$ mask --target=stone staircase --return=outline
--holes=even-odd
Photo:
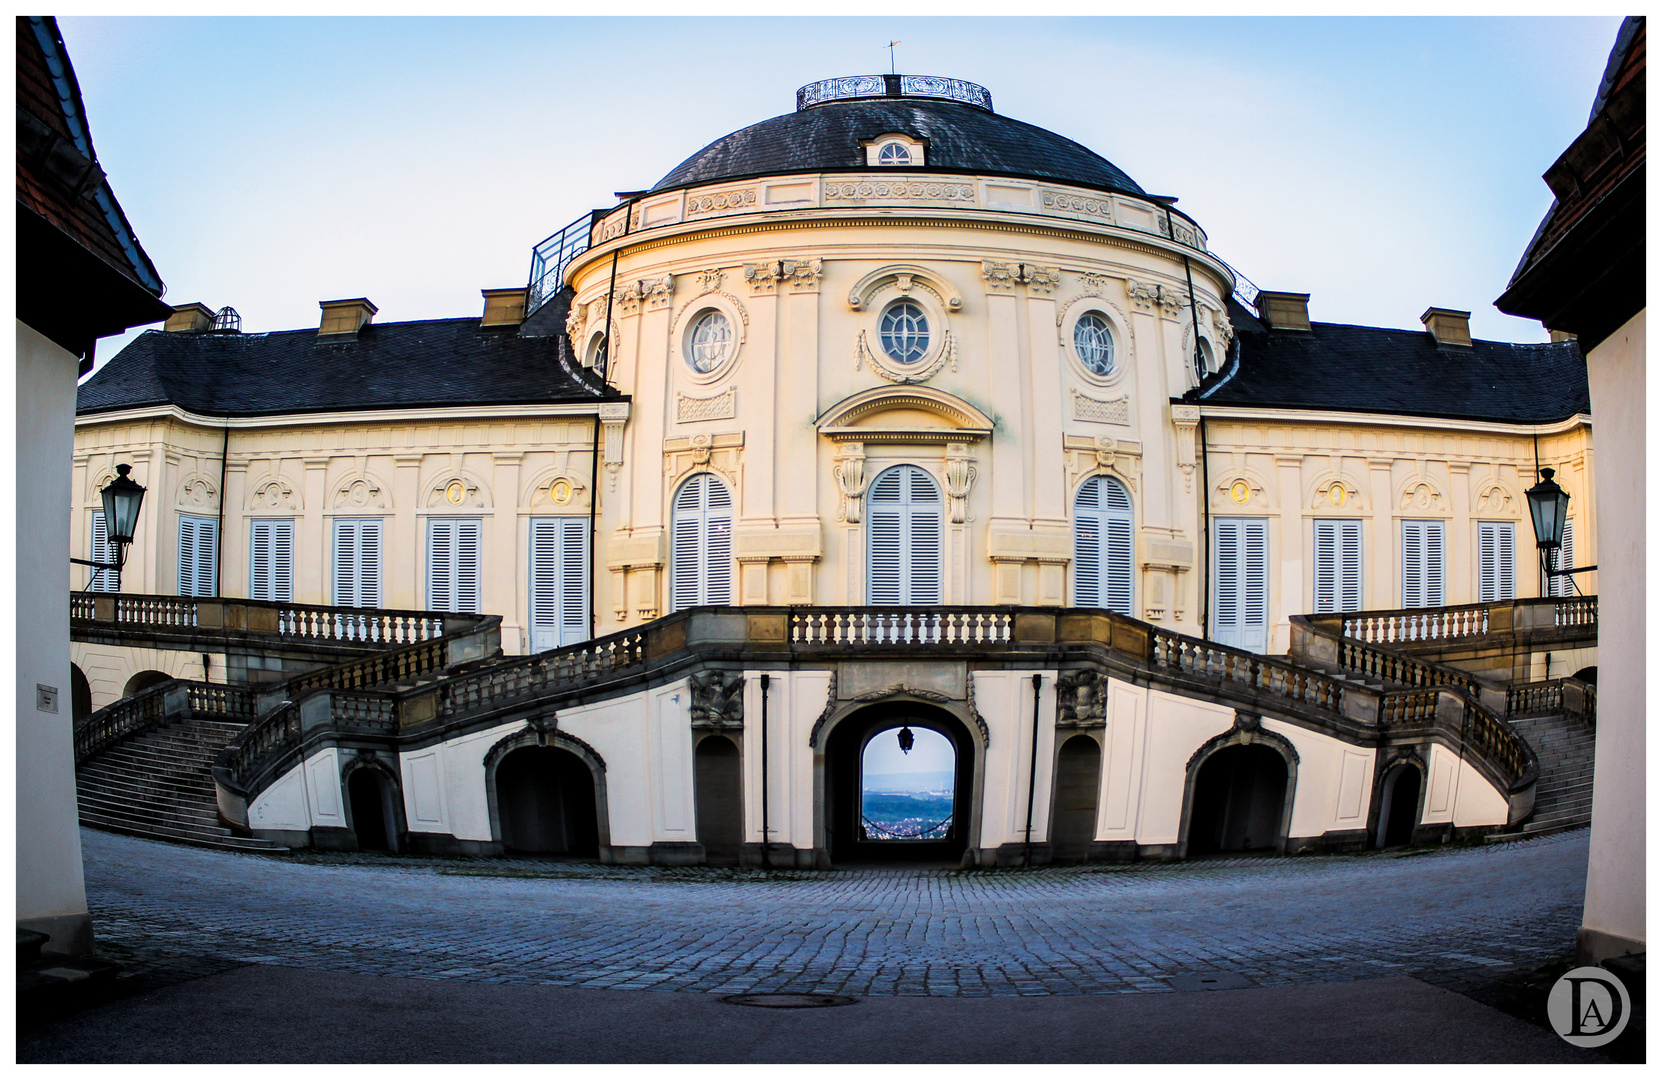
[[[236,722],[191,718],[125,739],[77,767],[77,784],[80,818],[83,825],[140,837],[241,852],[286,853],[287,847],[267,840],[237,835],[219,821],[212,768],[216,755],[245,726]]]
[[[1590,823],[1592,808],[1595,732],[1593,726],[1578,718],[1560,715],[1513,718],[1509,724],[1536,750],[1541,770],[1537,783],[1535,809],[1532,819],[1523,827],[1522,835],[1539,835],[1581,827]]]

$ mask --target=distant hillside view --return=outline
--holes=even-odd
[[[900,749],[899,728],[883,731],[869,741],[862,758],[862,818],[866,836],[873,839],[908,840],[942,839],[952,825],[955,753],[949,740],[935,731],[921,727],[911,729],[912,746],[909,752]]]

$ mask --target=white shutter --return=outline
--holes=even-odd
[[[939,492],[932,478],[923,469],[905,464],[883,472],[872,485],[868,498],[867,522],[868,570],[867,604],[875,605],[934,605],[942,602],[942,563],[943,509]]]
[[[1268,524],[1264,519],[1214,518],[1213,539],[1213,603],[1211,615],[1211,637],[1220,644],[1261,652],[1267,648]]]
[[[293,583],[293,519],[255,519],[251,524],[250,591],[252,599],[279,602],[291,602]]]
[[[91,561],[113,564],[116,560],[117,546],[109,541],[105,518],[103,510],[92,510],[91,551],[89,557]],[[112,569],[94,569],[91,575],[88,586],[88,591],[111,592],[120,592],[120,572]]]
[[[1403,608],[1435,607],[1444,605],[1445,554],[1443,521],[1403,521],[1402,526]]]
[[[1362,547],[1361,522],[1353,520],[1315,520],[1314,524],[1314,611],[1319,612],[1344,612],[1361,610]]]
[[[1574,519],[1566,519],[1564,523],[1560,547],[1551,553],[1548,561],[1549,569],[1567,569],[1575,567],[1574,542]],[[1566,597],[1576,595],[1576,590],[1572,576],[1564,576],[1548,577],[1548,596]]]
[[[587,588],[588,566],[588,523],[585,517],[568,516],[532,519],[530,526],[530,593],[529,602],[533,653],[584,640],[588,637]]]
[[[455,611],[455,519],[430,518],[428,532],[428,585],[427,609],[434,611]]]
[[[672,502],[671,608],[677,610],[702,605],[724,605],[732,603],[732,499],[725,485],[713,474],[697,474],[684,483]]]
[[[217,520],[213,518],[179,515],[178,574],[179,593],[183,596],[217,596],[217,584],[215,578],[215,555],[217,548]]]
[[[480,611],[482,522],[478,519],[430,518],[428,534],[428,610],[475,614]]]
[[[1125,616],[1133,616],[1133,537],[1131,500],[1124,487],[1113,478],[1100,476],[1089,478],[1081,488],[1075,503],[1075,603],[1085,606],[1103,607]]]
[[[1077,493],[1075,504],[1074,586],[1074,605],[1084,607],[1102,607],[1101,562],[1102,530],[1100,516],[1099,486],[1094,479],[1086,482]]]
[[[1510,522],[1479,522],[1479,603],[1492,603],[1515,599],[1515,525]]]
[[[337,519],[335,523],[332,592],[334,605],[373,608],[381,605],[381,587],[382,523],[380,519]]]

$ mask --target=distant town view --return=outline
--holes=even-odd
[[[862,823],[866,838],[882,840],[937,840],[945,837],[952,826],[955,752],[948,738],[926,728],[905,726],[884,730],[871,738],[862,756]],[[902,730],[910,734],[910,750],[903,749]]]

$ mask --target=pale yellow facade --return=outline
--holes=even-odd
[[[426,522],[435,516],[482,521],[482,610],[502,614],[505,651],[528,650],[528,518],[588,516],[595,496],[593,622],[601,635],[672,611],[671,499],[691,476],[713,473],[732,495],[732,604],[859,606],[868,603],[866,501],[872,481],[891,464],[920,466],[941,495],[941,600],[946,604],[1073,605],[1074,500],[1086,479],[1110,475],[1129,493],[1134,532],[1131,615],[1188,633],[1207,631],[1209,520],[1248,517],[1269,522],[1268,652],[1286,651],[1290,615],[1313,610],[1312,521],[1335,518],[1363,521],[1364,609],[1402,605],[1401,522],[1441,520],[1446,534],[1445,604],[1477,601],[1477,523],[1506,520],[1516,528],[1515,595],[1540,594],[1525,499],[1538,456],[1570,494],[1578,566],[1598,559],[1589,417],[1538,426],[1173,402],[1196,385],[1196,332],[1215,370],[1228,357],[1233,332],[1224,308],[1235,281],[1193,224],[1161,202],[1036,181],[877,170],[726,182],[639,198],[596,222],[593,246],[565,270],[575,294],[566,328],[577,357],[592,364],[604,339],[615,400],[579,404],[351,412],[223,419],[162,407],[80,416],[76,429],[72,547],[86,554],[97,493],[123,461],[150,491],[122,587],[128,592],[177,592],[179,515],[223,517],[222,594],[249,596],[250,522],[264,516],[294,519],[294,602],[331,604],[331,521],[375,517],[384,523],[383,607],[426,606]],[[897,364],[880,345],[882,315],[902,299],[924,313],[931,331],[921,359]],[[687,361],[700,318],[718,312],[732,333],[720,362],[702,372]],[[1074,332],[1086,315],[1105,321],[1115,346],[1111,369],[1097,374],[1082,360]],[[498,289],[487,319],[520,317]],[[1596,575],[1579,575],[1582,592],[1596,592]]]

